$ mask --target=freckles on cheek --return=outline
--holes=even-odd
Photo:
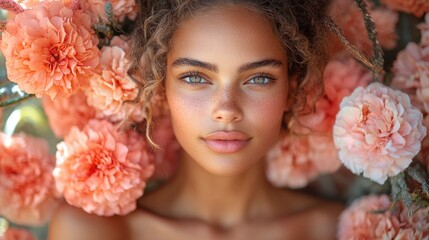
[[[280,123],[282,120],[283,115],[284,111],[284,103],[278,100],[282,98],[267,98],[262,101],[258,101],[258,102],[255,106],[255,110],[260,119],[267,123],[272,124],[275,126],[274,123]]]
[[[207,109],[204,99],[199,97],[188,96],[180,94],[172,96],[170,103],[170,109],[173,121],[173,124],[180,128],[191,127],[195,125],[199,120],[200,122],[204,113],[204,109]]]

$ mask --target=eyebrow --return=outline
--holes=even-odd
[[[213,72],[218,72],[219,70],[217,65],[211,63],[200,61],[195,59],[187,58],[179,58],[172,63],[173,67],[186,66],[192,66],[202,68],[209,70]],[[274,59],[264,59],[262,60],[245,64],[239,67],[238,71],[239,73],[258,68],[267,66],[278,67],[282,66],[283,64],[280,60]]]

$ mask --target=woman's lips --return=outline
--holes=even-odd
[[[218,131],[209,134],[203,138],[204,141],[209,148],[214,151],[220,153],[234,153],[239,151],[243,149],[247,145],[251,138],[245,134],[241,132],[237,131]]]

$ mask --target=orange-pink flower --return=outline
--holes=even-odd
[[[422,47],[413,42],[409,42],[405,49],[398,53],[397,58],[394,63],[393,71],[394,77],[392,80],[392,87],[399,89],[405,92],[410,96],[412,104],[423,111],[429,112],[429,47]]]
[[[313,135],[299,136],[288,134],[281,138],[279,142],[271,149],[267,155],[267,178],[272,184],[278,187],[282,187],[286,186],[292,188],[299,188],[304,187],[312,180],[321,174],[336,172],[339,168],[341,164],[337,157],[337,152],[333,144],[331,137],[319,135]]]
[[[152,136],[155,143],[159,145],[159,149],[155,149],[155,172],[153,176],[154,179],[159,179],[164,180],[170,178],[176,171],[180,156],[179,151],[181,148],[175,137],[173,132],[171,120],[169,116],[163,117],[155,120],[154,127],[152,131]]]
[[[423,165],[426,169],[427,173],[429,173],[429,136],[427,136],[423,139],[422,144],[422,148],[418,156],[417,155],[417,160],[419,160]],[[423,122],[424,126],[428,129],[429,129],[429,115],[426,115],[426,116]]]
[[[429,46],[429,13],[426,13],[425,18],[425,22],[421,23],[417,25],[421,32],[421,36],[420,45],[424,47],[425,47]]]
[[[21,134],[9,136],[0,132],[0,215],[4,216],[11,221],[18,224],[33,225],[42,225],[48,221],[57,204],[55,187],[52,172],[54,165],[54,158],[49,154],[48,145],[44,140],[35,138]]]
[[[88,97],[88,103],[96,108],[102,116],[107,118],[114,122],[123,120],[126,115],[126,112],[122,103],[127,100],[132,100],[137,96],[138,90],[137,86],[130,78],[127,73],[129,65],[129,61],[125,56],[128,49],[128,45],[126,41],[118,37],[113,37],[111,46],[106,46],[101,49],[100,67],[90,80],[90,87],[86,90],[86,94]],[[143,119],[143,111],[139,103],[138,105],[129,105],[134,107],[130,115],[131,119],[138,122]]]
[[[336,114],[338,113],[341,100],[346,96],[350,95],[355,88],[359,86],[367,86],[370,81],[371,81],[372,77],[371,73],[365,68],[350,57],[345,57],[337,59],[332,59],[326,67],[323,75],[325,90],[324,95],[318,98],[315,107],[315,112],[309,114],[305,114],[297,118],[297,124],[312,131],[328,133],[332,132],[333,125],[335,121]],[[311,96],[309,96],[307,100],[308,104],[312,104]],[[298,131],[304,131],[306,130],[297,128]]]
[[[408,13],[414,14],[415,16],[420,17],[426,12],[429,12],[429,2],[425,0],[405,0],[407,1],[401,0],[382,0],[380,1],[390,8],[394,10],[402,11]]]
[[[410,218],[407,209],[402,203],[397,203],[393,209],[390,209],[392,203],[386,194],[377,196],[373,195],[360,198],[354,201],[350,207],[341,214],[338,227],[338,240],[361,239],[384,239],[403,240],[426,239],[429,237],[429,215],[427,214],[429,208],[418,209]]]
[[[421,112],[411,105],[408,95],[375,82],[365,88],[361,87],[357,88],[349,97],[344,98],[340,105],[340,110],[337,116],[334,128],[334,141],[336,146],[339,150],[339,157],[343,164],[355,174],[359,174],[363,172],[363,176],[381,184],[390,176],[395,176],[409,166],[413,158],[420,151],[422,139],[426,136],[426,128],[422,125],[423,116]]]
[[[47,0],[18,0],[19,3],[22,7],[23,5],[25,9],[33,8],[33,7],[38,5],[41,1],[42,2]],[[68,6],[75,0],[55,0],[57,1],[61,1],[67,6]],[[80,0],[76,0],[78,1]]]
[[[85,12],[90,14],[96,16],[106,22],[108,21],[108,17],[106,13],[106,5],[108,2],[111,3],[113,16],[113,20],[121,22],[128,18],[133,20],[137,17],[138,7],[135,0],[108,0],[110,1],[104,0],[86,0],[84,1],[80,1],[80,3]]]
[[[37,240],[37,238],[30,232],[24,229],[12,228],[8,228],[4,234],[4,235],[2,238],[0,235],[0,240]]]
[[[148,149],[148,145],[143,137],[132,131],[120,133],[112,123],[105,121],[92,120],[81,130],[73,127],[62,143],[57,145],[57,164],[54,170],[54,174],[57,188],[69,204],[81,208],[87,212],[105,216],[128,214],[136,208],[136,201],[143,193],[147,179],[154,173],[153,156]]]
[[[34,94],[38,97],[45,95],[53,99],[58,96],[65,97],[69,96],[78,90],[88,85],[88,80],[99,61],[98,39],[95,35],[90,22],[90,16],[80,10],[74,11],[68,8],[60,1],[44,1],[36,6],[16,15],[14,19],[8,21],[5,30],[2,34],[1,49],[6,59],[6,66],[9,79],[18,84],[21,89],[28,93]]]
[[[58,98],[53,101],[48,97],[42,98],[42,104],[48,118],[50,127],[58,138],[64,137],[70,130],[74,126],[80,129],[86,125],[88,121],[95,118],[96,114],[95,109],[87,104],[87,99],[86,95],[81,92],[79,92],[67,98]]]
[[[347,39],[352,43],[369,54],[372,50],[372,42],[368,39],[362,14],[356,5],[352,0],[335,0],[332,5],[331,10],[331,15],[335,21],[343,31]],[[381,46],[386,49],[395,49],[398,38],[396,31],[396,24],[399,19],[398,13],[381,7],[376,7],[368,2],[369,8],[369,12],[373,19],[377,30],[377,33]],[[339,43],[338,39],[334,39],[337,43],[334,47],[334,51],[343,50],[342,44]]]

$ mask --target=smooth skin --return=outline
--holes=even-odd
[[[274,188],[265,178],[264,156],[280,135],[283,112],[288,111],[288,95],[293,78],[289,77],[287,57],[269,22],[262,16],[254,11],[240,6],[225,6],[199,12],[183,22],[173,36],[171,50],[168,55],[165,89],[170,109],[175,134],[183,149],[180,166],[174,178],[160,188],[145,195],[139,202],[139,208],[128,216],[107,218],[91,216],[78,209],[65,205],[54,216],[49,233],[49,240],[124,239],[136,240],[143,239],[264,239],[335,239],[336,223],[343,206],[296,192]],[[214,150],[207,145],[206,139],[211,133],[236,131],[246,137],[246,143],[236,151],[225,153]]]

